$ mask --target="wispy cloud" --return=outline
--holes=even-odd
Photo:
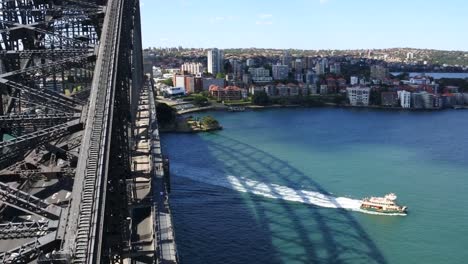
[[[325,4],[329,2],[329,0],[319,0],[320,4]]]
[[[258,17],[258,20],[254,23],[257,25],[272,25],[273,23],[272,18],[273,20],[273,16],[272,14],[268,14],[262,13],[264,14],[260,14],[256,17]]]
[[[271,14],[260,14],[257,16],[261,19],[269,19],[273,17],[273,15]]]

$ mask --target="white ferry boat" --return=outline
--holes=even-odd
[[[395,213],[406,214],[407,212],[407,207],[405,206],[400,206],[395,203],[396,198],[398,197],[393,193],[389,193],[391,194],[388,194],[383,197],[376,197],[364,198],[362,201],[360,208],[363,210],[382,213],[395,214]]]

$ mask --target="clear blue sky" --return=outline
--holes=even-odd
[[[246,48],[250,47],[267,48],[330,49],[359,49],[405,47],[468,51],[468,0],[463,0],[140,0],[142,12],[143,47],[173,47],[177,46],[201,48]]]

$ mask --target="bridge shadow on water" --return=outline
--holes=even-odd
[[[259,257],[255,258],[256,252],[251,252],[252,257],[247,263],[368,263],[383,264],[387,263],[383,255],[370,237],[354,217],[352,212],[342,209],[330,209],[293,202],[283,199],[270,199],[249,192],[257,187],[239,180],[246,192],[238,195],[244,198],[242,202],[254,216],[255,226],[253,230],[254,234],[246,234],[253,236],[259,235],[269,237],[269,241],[263,245],[263,251],[257,255],[265,254],[270,255],[269,259]],[[294,195],[301,197],[304,202],[309,199],[301,189],[329,194],[323,187],[312,179],[313,175],[307,175],[284,161],[256,147],[232,138],[215,133],[201,136],[195,135],[184,136],[189,138],[186,142],[194,147],[184,149],[182,158],[186,155],[203,155],[198,166],[202,169],[209,167],[222,168],[222,173],[216,177],[227,177],[231,175],[243,177],[259,182],[263,187],[267,186],[266,192],[270,193],[277,197],[281,197],[282,193],[277,192],[277,185],[286,186],[295,191]],[[177,184],[182,183],[179,172],[174,173],[176,178],[174,187],[175,191],[173,199],[177,200]],[[175,202],[174,210],[177,236],[178,220],[184,216],[177,216],[177,202]],[[171,156],[172,163],[182,163],[172,156],[172,151],[168,151]],[[232,259],[227,263],[246,263]],[[204,230],[198,231],[209,233],[209,227],[204,226]],[[187,263],[194,263],[189,256],[186,256]],[[228,215],[231,208],[227,207],[224,211]],[[258,249],[253,246],[250,250],[254,251]],[[190,171],[185,171],[184,174],[190,174]],[[244,260],[242,255],[238,260]],[[174,152],[175,157],[180,155]]]

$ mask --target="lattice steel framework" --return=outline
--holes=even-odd
[[[14,216],[3,215],[0,224],[0,240],[26,239],[21,246],[3,250],[0,254],[0,262],[11,263],[36,261],[40,263],[122,263],[122,256],[129,245],[127,194],[126,180],[130,173],[130,160],[129,151],[132,122],[143,77],[139,1],[135,0],[0,0],[0,213],[6,208],[15,208],[7,211]],[[64,204],[54,204],[28,193],[28,186],[32,186],[37,177],[74,177],[70,200]],[[32,216],[33,220],[25,220],[20,214]]]

